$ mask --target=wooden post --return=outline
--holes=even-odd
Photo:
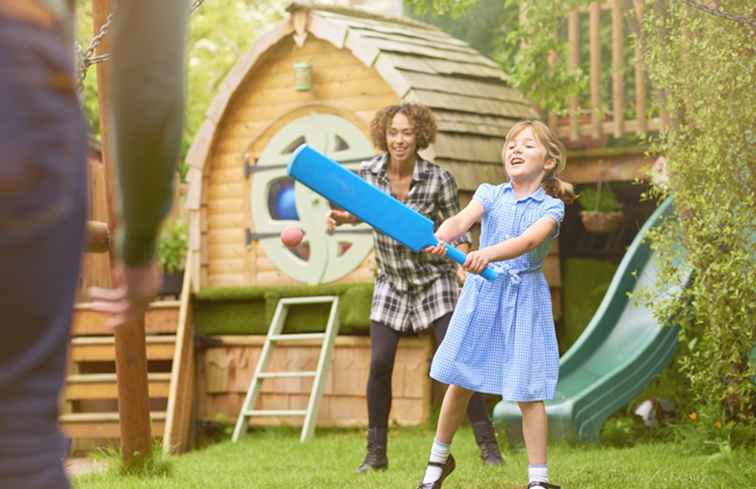
[[[150,456],[151,448],[150,420],[144,321],[140,320],[133,324],[125,324],[115,332],[116,369],[119,397],[118,399],[122,457],[130,466],[138,466]],[[111,228],[115,230],[117,223],[112,199],[113,193],[114,171],[109,149],[109,131],[107,102],[108,98],[107,87],[108,68],[103,62],[97,65],[97,82],[103,161],[105,166],[108,190]],[[93,21],[94,33],[97,34],[111,11],[110,0],[93,0]],[[109,52],[109,36],[104,36],[98,50],[98,54]]]
[[[108,252],[110,248],[110,235],[108,225],[107,223],[99,221],[89,220],[87,223],[87,244],[86,251],[88,252],[101,253]]]
[[[119,399],[119,420],[121,435],[121,450],[124,461],[132,467],[137,467],[141,465],[151,456],[151,432],[150,419],[144,318],[133,323],[126,324],[117,329],[115,335],[116,369]]]
[[[624,132],[624,36],[624,11],[622,3],[623,0],[613,0],[612,5],[612,70],[613,92],[613,134],[615,138],[620,138]]]
[[[108,68],[105,63],[99,63],[95,65],[96,70],[100,131],[100,144],[102,159],[105,170],[106,193],[108,201],[109,222],[112,230],[116,225],[115,214],[115,207],[113,203],[114,187],[114,169],[110,160],[108,135],[109,131],[109,121],[107,115],[107,103],[108,97],[107,76]],[[110,0],[93,0],[92,8],[93,28],[94,36],[99,33],[101,26],[105,23],[110,12]],[[105,35],[102,39],[95,53],[99,55],[109,52],[109,36]]]
[[[590,81],[592,130],[591,134],[594,139],[600,139],[602,132],[602,123],[603,115],[601,95],[601,50],[600,23],[601,5],[597,2],[592,2],[589,7],[589,38],[590,60]]]
[[[655,12],[654,13],[657,19],[656,23],[657,42],[668,42],[668,33],[664,22],[668,17],[668,6],[666,1],[658,1],[653,3]],[[667,99],[665,89],[656,89],[656,97],[658,98],[660,109],[660,128],[663,132],[669,128],[669,114],[667,110]]]
[[[646,98],[646,88],[645,65],[643,57],[643,4],[643,0],[634,0],[635,12],[638,26],[639,26],[636,43],[636,61],[635,72],[636,98],[635,102],[636,106],[636,119],[638,123],[638,128],[637,132],[644,135],[647,131]]]
[[[548,112],[548,117],[547,122],[550,129],[557,135],[558,131],[557,125],[558,121],[557,115],[553,110]],[[558,54],[553,50],[549,52],[548,59],[548,63],[551,70],[554,70],[558,62]]]
[[[574,10],[568,14],[568,42],[570,52],[568,62],[569,70],[577,69],[580,63],[580,41],[579,14],[579,10]],[[573,95],[569,99],[570,140],[575,141],[579,139],[580,133],[580,124],[578,112],[579,101],[577,95]]]

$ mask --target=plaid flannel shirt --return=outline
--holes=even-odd
[[[378,275],[375,282],[370,319],[402,332],[421,331],[428,328],[433,321],[453,310],[458,296],[458,286],[455,273],[456,265],[448,259],[422,253],[415,253],[392,238],[374,231],[374,246],[376,261],[378,265]],[[432,220],[435,229],[446,219],[460,212],[457,183],[451,173],[430,162],[418,157],[415,167],[410,188],[405,204]],[[388,157],[384,153],[362,164],[360,170],[361,177],[386,193],[390,193],[390,184],[388,176]],[[470,243],[469,234],[458,239],[457,244]]]

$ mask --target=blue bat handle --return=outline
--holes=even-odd
[[[466,259],[466,255],[462,252],[450,244],[446,244],[447,256],[452,260],[462,265]],[[480,274],[482,276],[486,279],[490,281],[494,281],[498,278],[498,273],[494,271],[494,270],[487,266]]]

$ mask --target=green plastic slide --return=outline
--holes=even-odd
[[[607,418],[634,398],[669,362],[677,346],[677,327],[659,324],[649,309],[628,297],[635,291],[655,285],[657,272],[655,255],[644,240],[648,231],[666,216],[672,214],[672,204],[668,198],[654,213],[644,225],[632,243],[620,264],[598,309],[581,335],[560,360],[560,375],[555,399],[546,403],[551,438],[588,442],[598,442],[601,427]],[[496,424],[504,424],[510,441],[518,443],[522,440],[520,411],[516,403],[502,401],[496,405],[493,416]]]

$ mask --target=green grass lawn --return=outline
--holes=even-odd
[[[362,476],[353,472],[364,455],[364,432],[320,430],[313,441],[303,444],[298,441],[299,431],[283,429],[262,430],[249,433],[238,445],[227,441],[178,457],[170,458],[170,475],[147,477],[122,476],[113,472],[83,476],[74,481],[74,489],[154,488],[159,489],[238,489],[299,488],[328,489],[414,489],[423,473],[433,435],[430,430],[417,428],[391,430],[389,449],[390,470]],[[551,480],[566,489],[667,489],[699,487],[709,489],[756,489],[756,450],[739,450],[711,455],[687,455],[681,447],[670,443],[654,443],[625,448],[613,448],[598,446],[579,447],[564,445],[549,447]],[[470,428],[463,428],[456,437],[452,450],[457,460],[457,469],[443,486],[447,489],[520,489],[526,486],[527,459],[524,450],[505,451],[505,464],[494,468],[482,466]]]

